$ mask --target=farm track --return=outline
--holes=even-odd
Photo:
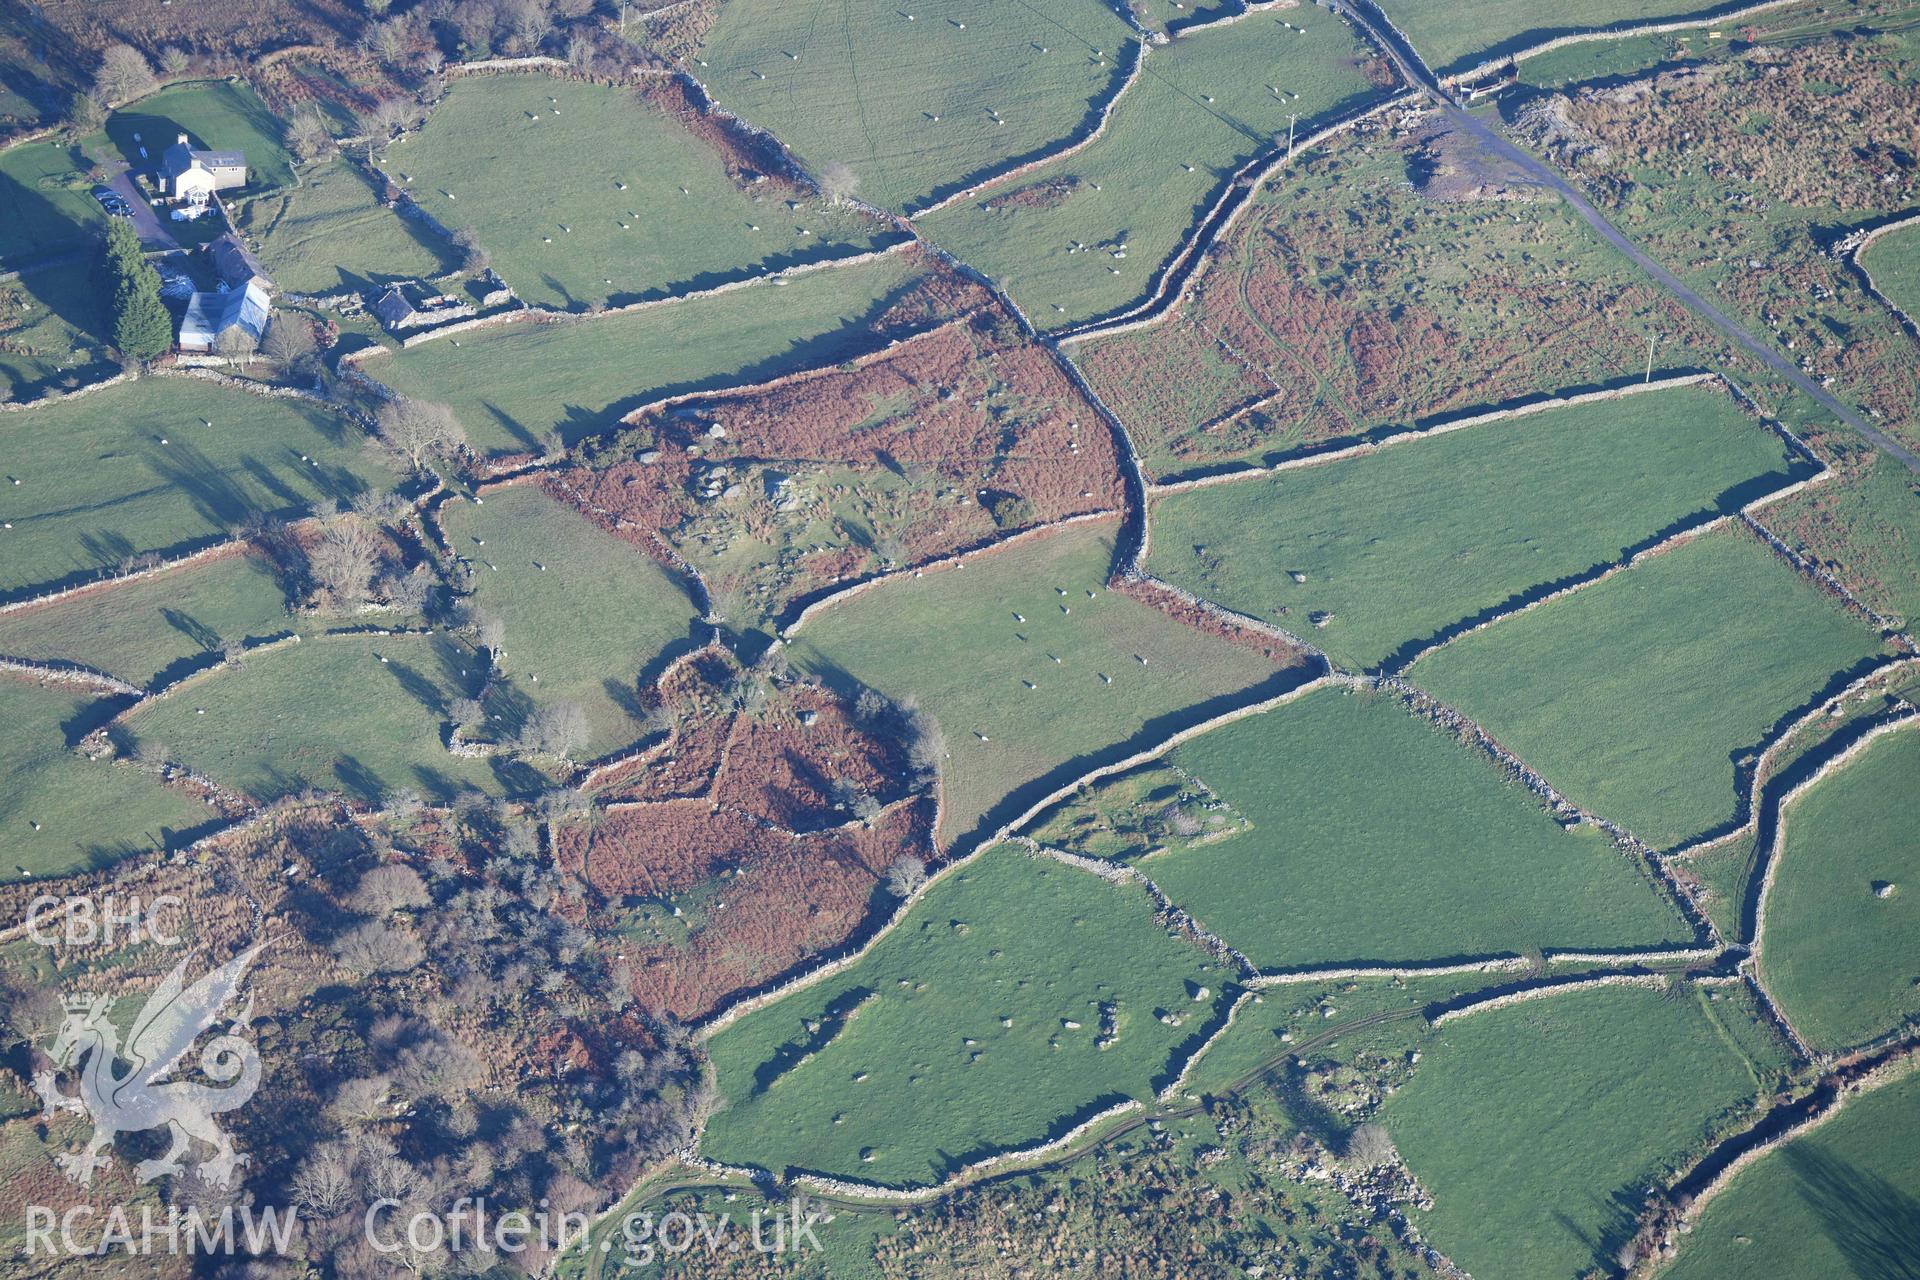
[[[1829,393],[1772,346],[1754,337],[1746,328],[1685,283],[1626,236],[1557,170],[1460,106],[1442,88],[1410,42],[1370,0],[1354,0],[1344,10],[1390,55],[1405,79],[1427,97],[1456,129],[1478,141],[1495,155],[1522,168],[1537,183],[1557,193],[1589,227],[1689,309],[1885,453],[1920,474],[1920,457]]]

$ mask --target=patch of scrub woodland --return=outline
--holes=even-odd
[[[664,296],[881,246],[880,225],[864,215],[836,206],[761,173],[745,181],[729,169],[728,157],[645,93],[532,75],[507,75],[458,80],[418,133],[388,152],[386,171],[443,224],[472,230],[502,276],[528,302],[565,309]]]
[[[1345,21],[1318,6],[1302,6],[1179,38],[1147,51],[1145,67],[1114,108],[1104,134],[1082,150],[920,219],[928,238],[999,282],[1042,328],[1069,325],[1123,309],[1144,298],[1157,274],[1181,247],[1242,165],[1283,145],[1291,117],[1306,130],[1386,95],[1393,77],[1386,63],[1376,60]]]
[[[1763,979],[1799,1032],[1820,1049],[1839,1050],[1866,1042],[1920,1017],[1920,848],[1915,843],[1916,815],[1912,782],[1920,768],[1920,728],[1894,729],[1798,797],[1786,810],[1764,914],[1760,968]]]
[[[1305,671],[1189,629],[1164,613],[1107,589],[1116,522],[1078,524],[915,576],[900,576],[818,612],[791,637],[792,662],[840,687],[871,687],[896,700],[913,699],[942,729],[943,843],[979,833],[1104,759],[1121,758],[1231,705],[1278,691]]]
[[[1165,495],[1155,502],[1149,571],[1197,595],[1304,635],[1342,666],[1358,669],[1397,668],[1427,644],[1615,563],[1678,529],[1726,514],[1815,470],[1717,386],[1691,386],[1566,407],[1499,421],[1341,461]]]
[[[1368,438],[1447,415],[1573,389],[1640,379],[1647,365],[1649,330],[1658,334],[1657,368],[1701,368],[1722,364],[1722,342],[1605,245],[1565,204],[1524,186],[1441,192],[1442,168],[1470,167],[1447,181],[1470,184],[1476,160],[1430,120],[1388,114],[1308,149],[1256,191],[1168,321],[1068,346],[1096,389],[1130,426],[1150,473],[1167,479],[1247,461],[1265,463],[1330,444]]]
[[[1750,765],[1781,726],[1849,681],[1885,651],[1877,635],[1744,529],[1735,527],[1690,540],[1609,579],[1460,640],[1415,662],[1407,678],[1473,719],[1577,804],[1619,823],[1656,848],[1672,847],[1731,821]]]
[[[712,1158],[903,1185],[932,1183],[996,1151],[1037,1144],[1125,1097],[1148,1098],[1224,1013],[1231,975],[1208,961],[1204,950],[1155,922],[1151,900],[1136,887],[1108,883],[1081,871],[1001,846],[938,883],[859,963],[742,1019],[708,1043],[728,1107],[710,1122],[701,1149]],[[857,1001],[859,1012],[830,1037],[822,1035],[830,1020]]]

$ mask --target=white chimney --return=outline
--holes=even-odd
[[[177,135],[177,142],[182,145],[189,145],[189,138],[187,134],[183,132]]]

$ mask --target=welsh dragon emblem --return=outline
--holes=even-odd
[[[234,997],[247,968],[265,944],[258,944],[186,987],[187,958],[182,960],[144,1003],[123,1046],[109,1016],[111,996],[69,997],[65,1002],[65,1021],[48,1051],[57,1068],[75,1070],[79,1093],[62,1094],[53,1071],[37,1072],[32,1082],[48,1116],[64,1111],[91,1117],[94,1127],[90,1142],[81,1153],[61,1153],[54,1158],[72,1182],[89,1185],[96,1170],[109,1166],[115,1136],[167,1126],[172,1144],[161,1157],[137,1162],[134,1172],[141,1183],[178,1172],[194,1138],[215,1152],[198,1166],[199,1177],[214,1187],[227,1187],[237,1166],[246,1161],[214,1118],[246,1103],[259,1085],[261,1067],[257,1051],[243,1036],[245,1013],[204,1047],[198,1060],[205,1075],[223,1087],[167,1080],[169,1074]],[[115,1065],[125,1062],[127,1070],[116,1075]]]

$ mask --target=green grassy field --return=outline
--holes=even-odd
[[[1156,502],[1150,571],[1208,599],[1291,628],[1349,668],[1395,666],[1450,626],[1513,607],[1543,588],[1620,558],[1675,526],[1731,510],[1806,473],[1778,438],[1751,420],[1722,391],[1688,388],[1584,405],[1478,427],[1347,461],[1171,495]]]
[[[0,532],[0,597],[32,594],[34,589],[115,570],[138,553],[187,549],[223,537],[255,514],[299,514],[321,497],[345,501],[363,490],[391,485],[393,476],[368,454],[362,430],[318,404],[261,397],[185,377],[155,377],[116,386],[72,401],[0,419],[0,470],[11,483],[0,486],[0,514],[12,526]]]
[[[163,683],[218,655],[224,643],[272,636],[298,627],[287,611],[283,593],[266,563],[252,554],[239,554],[94,591],[55,603],[0,616],[0,654],[32,660],[61,660],[88,665],[140,686]]]
[[[1170,257],[1237,166],[1285,142],[1290,117],[1297,116],[1303,127],[1362,101],[1373,92],[1357,61],[1365,54],[1344,21],[1313,5],[1261,16],[1178,41],[1149,55],[1145,70],[1116,108],[1106,133],[1092,146],[1015,182],[927,217],[922,224],[933,240],[1005,286],[1041,327],[1064,325],[1121,308],[1143,295],[1156,271]],[[1007,207],[1007,195],[1055,182],[1071,189],[1021,207]]]
[[[1711,0],[1595,0],[1564,13],[1530,0],[1486,0],[1467,8],[1439,0],[1378,0],[1379,7],[1410,41],[1432,70],[1442,74],[1465,70],[1485,60],[1524,49],[1563,34],[1656,22],[1747,7],[1737,2],[1715,3]]]
[[[848,166],[859,180],[858,196],[885,207],[908,212],[1011,163],[1065,144],[1110,92],[1132,36],[1107,5],[1068,0],[1013,6],[982,0],[943,0],[923,7],[884,0],[841,0],[825,8],[784,4],[776,0],[743,0],[723,7],[695,70],[731,109],[778,134],[816,176],[830,163]]]
[[[1920,323],[1920,226],[1912,226],[1881,237],[1870,246],[1862,258],[1862,264],[1871,274],[1875,284],[1886,297],[1916,323]]]
[[[448,702],[476,692],[482,665],[470,650],[442,635],[319,637],[251,656],[243,665],[211,673],[140,710],[125,722],[125,731],[136,743],[151,743],[172,759],[263,802],[312,787],[371,804],[409,789],[432,801],[444,800],[468,785],[496,794],[537,790],[546,780],[524,766],[453,756],[443,746]]]
[[[1208,705],[1252,697],[1255,687],[1274,680],[1276,669],[1256,654],[1198,634],[1158,611],[1106,591],[1113,527],[1102,523],[1082,525],[919,578],[899,578],[812,617],[791,643],[794,663],[842,687],[863,683],[896,699],[913,696],[943,727],[949,756],[943,774],[943,837],[957,837],[1044,794],[1101,757],[1122,755],[1121,744],[1143,745],[1203,716]]]
[[[506,647],[502,673],[518,703],[576,702],[586,710],[593,730],[588,755],[605,755],[637,737],[636,689],[672,648],[685,646],[696,611],[679,582],[639,549],[609,534],[532,484],[493,491],[479,507],[461,501],[444,509],[444,526],[455,552],[470,560],[475,571],[471,604],[476,613],[498,617],[505,625]]]
[[[106,342],[106,327],[92,276],[93,263],[89,258],[27,273],[16,280],[0,283],[0,396],[22,402],[103,379],[120,371]]]
[[[196,148],[245,151],[248,168],[247,193],[284,187],[295,181],[290,160],[282,144],[283,127],[252,89],[242,81],[206,80],[174,84],[108,117],[104,140],[98,135],[82,144],[92,153],[111,152],[126,160],[136,173],[156,171],[162,154],[182,130],[188,133]]]
[[[1920,776],[1920,732],[1908,728],[1873,743],[1864,754],[1802,796],[1786,813],[1785,842],[1767,903],[1762,964],[1768,986],[1802,1034],[1817,1048],[1838,1050],[1868,1041],[1920,1014],[1920,844],[1916,843],[1915,779]],[[1884,899],[1875,895],[1880,886],[1892,886]]]
[[[392,150],[385,167],[444,225],[474,228],[502,276],[529,302],[572,308],[606,300],[662,296],[877,246],[878,223],[814,199],[795,201],[784,187],[744,190],[728,176],[721,156],[668,115],[624,90],[568,83],[537,75],[506,75],[460,80],[420,132]]]
[[[1635,866],[1594,829],[1563,830],[1526,792],[1506,782],[1496,768],[1404,710],[1395,698],[1326,690],[1274,711],[1225,726],[1178,748],[1171,762],[1199,779],[1253,824],[1252,830],[1212,843],[1153,857],[1139,865],[1167,894],[1264,969],[1344,961],[1400,963],[1521,952],[1529,948],[1604,949],[1690,942],[1691,933]]]
[[[1635,988],[1574,992],[1466,1017],[1433,1033],[1409,1084],[1388,1101],[1380,1117],[1406,1162],[1435,1200],[1435,1209],[1411,1216],[1436,1247],[1479,1280],[1535,1280],[1588,1274],[1590,1268],[1611,1266],[1645,1188],[1707,1143],[1718,1120],[1749,1107],[1760,1085],[1752,1066],[1714,1021],[1705,992],[1685,986],[1670,994]]]
[[[48,142],[22,144],[0,152],[0,266],[12,267],[60,253],[87,247],[106,221],[102,208],[89,194],[85,160],[71,146]]]
[[[1920,1256],[1920,1075],[1913,1075],[1850,1101],[1843,1112],[1818,1129],[1783,1146],[1748,1169],[1702,1212],[1691,1234],[1680,1237],[1678,1259],[1661,1273],[1665,1280],[1742,1280],[1762,1273],[1770,1280],[1835,1280],[1841,1276],[1893,1280],[1913,1274],[1913,1260]]]
[[[515,452],[533,448],[548,431],[559,431],[570,443],[609,426],[628,409],[661,396],[758,380],[800,368],[830,364],[866,348],[872,338],[861,328],[921,279],[917,265],[904,255],[800,277],[771,292],[755,288],[636,313],[574,324],[521,325],[423,345],[363,364],[367,373],[405,393],[453,405],[472,443],[484,452]]]
[[[1466,638],[1415,663],[1408,677],[1474,719],[1575,801],[1621,824],[1656,847],[1670,847],[1727,821],[1735,811],[1735,759],[1757,752],[1777,724],[1881,649],[1875,636],[1744,531],[1723,530],[1689,542],[1611,579]]]
[[[298,187],[248,202],[238,220],[240,229],[257,243],[259,261],[282,290],[322,294],[351,289],[364,291],[394,279],[437,276],[459,265],[458,251],[420,226],[384,207],[360,172],[345,160],[335,160],[306,171]]]
[[[90,761],[70,748],[67,741],[97,721],[89,713],[92,694],[9,677],[0,679],[0,880],[61,875],[108,864],[140,852],[171,846],[216,815],[184,794],[168,791],[152,776],[109,761]]]
[[[711,1121],[701,1147],[709,1157],[779,1170],[791,1167],[895,1184],[927,1183],[995,1150],[1038,1143],[1124,1096],[1146,1099],[1177,1057],[1225,1011],[1227,973],[1155,922],[1145,893],[1004,847],[991,852],[936,888],[895,931],[851,969],[747,1017],[709,1042],[720,1089],[730,1104]],[[1102,1051],[1103,1018],[1111,1018],[1117,1038]]]

